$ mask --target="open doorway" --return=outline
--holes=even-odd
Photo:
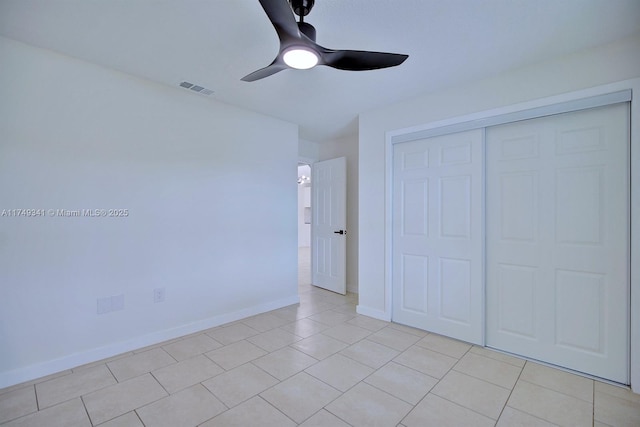
[[[304,290],[308,290],[311,284],[311,187],[311,167],[307,164],[299,163],[298,168],[298,283],[299,293]]]

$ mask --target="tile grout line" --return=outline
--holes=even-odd
[[[469,351],[472,354],[481,357],[493,360],[499,362],[504,363],[508,365],[516,368],[523,369],[524,363],[528,360],[511,355],[499,352],[496,351],[488,347],[483,347],[474,344]],[[474,348],[477,348],[493,352],[497,354],[523,361],[522,367],[514,362],[510,362],[510,361],[492,357],[488,355],[473,351]]]
[[[120,382],[115,375],[109,366],[108,363],[105,362],[104,364],[106,368],[107,369],[114,380],[115,382],[116,380],[116,384],[119,384]]]
[[[554,389],[551,388],[544,385],[541,385],[531,381],[524,379],[520,379],[519,377],[519,380],[538,387],[543,388],[546,390],[554,392],[562,395],[591,405],[594,406],[595,401],[591,402],[585,400],[579,397]]]
[[[39,397],[38,399],[38,394],[36,386],[38,384],[34,384],[32,385],[36,401],[36,412],[40,411],[41,410],[40,406]]]
[[[137,411],[138,410],[134,410],[131,412],[133,412],[138,420],[139,420],[143,427],[145,426],[145,425],[143,421]]]
[[[512,391],[519,378],[522,373],[523,367],[519,367],[488,357],[473,353],[470,353],[479,357],[500,363],[504,363],[505,364],[519,369],[520,371],[518,377],[514,383],[513,387],[506,387],[475,375],[471,373],[460,371],[455,369],[459,362],[462,361],[462,358],[471,352],[469,351],[462,357],[459,360],[453,367],[452,370],[458,373],[480,380],[498,387],[500,387],[506,390]]]
[[[407,401],[384,390],[374,384],[366,382],[366,379],[370,378],[371,376],[375,374],[381,369],[393,362],[399,365],[399,363],[393,361],[392,359],[376,370],[361,381],[368,385],[377,389],[395,398],[412,406],[412,408],[409,412],[414,409],[417,405]],[[420,401],[438,384],[439,380],[429,375],[411,368],[401,365],[410,370],[417,372],[430,378],[433,378],[436,382],[425,394],[419,401]]]
[[[154,372],[148,372],[151,376],[162,388],[167,394],[167,396],[171,396],[172,395],[158,379],[153,373]],[[189,386],[175,392],[176,393],[189,387],[191,386]],[[160,369],[162,369],[161,367]],[[144,406],[146,406],[145,404]],[[138,409],[137,407],[136,409]]]
[[[318,378],[311,374],[304,371],[303,372],[315,379],[332,388],[338,391],[339,395],[327,403],[317,411],[306,419],[303,423],[314,415],[322,410],[326,411],[350,426],[353,426],[345,420],[340,417],[336,414],[331,411],[326,407],[343,396],[356,385],[351,387],[347,390],[343,392],[335,387],[327,383],[323,379]],[[362,382],[364,380],[362,380],[355,384]],[[338,353],[333,353],[336,354]]]
[[[107,420],[102,421],[100,425],[113,420],[125,415],[130,412],[135,412],[139,419],[140,417],[137,412],[137,411],[142,408],[157,402],[172,395],[166,391],[160,382],[149,372],[144,373],[136,376],[122,381],[117,383],[110,386],[105,387],[99,390],[102,390],[108,387],[116,386],[123,383],[143,376],[149,374],[154,381],[164,390],[167,395],[158,398],[154,400],[150,401],[139,407],[131,409],[131,410],[115,416]],[[94,392],[88,393],[90,394]],[[83,395],[83,397],[87,395]],[[93,420],[92,423],[93,426]]]
[[[489,419],[494,419],[473,409],[465,406],[459,403],[453,401],[435,393],[433,393],[433,389],[435,389],[445,377],[447,375],[452,371],[453,372],[455,367],[466,354],[470,352],[474,345],[471,345],[452,367],[445,373],[425,396],[425,398],[430,394],[431,394],[458,406],[466,409],[482,416]],[[494,421],[494,425],[496,425],[507,403],[510,396],[506,399],[501,411],[497,418]],[[455,372],[465,375],[465,374],[455,370]],[[476,378],[474,376],[466,375],[473,378]],[[477,378],[476,379],[483,381],[485,381]],[[486,381],[489,384],[493,384]],[[443,354],[442,352],[438,354]]]
[[[92,420],[87,408],[84,400],[84,396],[79,396],[88,419],[92,427],[93,426],[94,426],[93,420]]]
[[[595,418],[595,398],[596,400],[595,391],[595,381],[592,381],[592,426],[595,426],[596,419]]]
[[[327,406],[331,403],[336,400],[342,396],[340,396],[338,397],[332,401],[316,412],[317,413],[321,411],[319,410],[324,410],[330,414],[334,416],[346,424],[352,427],[353,427],[353,424],[350,423],[345,420],[338,415],[332,412],[328,409],[325,407]]]
[[[119,384],[119,383],[113,374],[109,371],[113,378],[116,383],[112,384],[105,385],[89,392],[81,395],[76,395],[67,399],[60,401],[52,405],[45,407],[41,408],[38,396],[36,385],[41,384],[58,379],[63,377],[58,377],[46,380],[41,382],[35,383],[23,388],[34,387],[34,392],[36,400],[37,410],[31,413],[32,414],[40,412],[57,406],[71,401],[75,399],[80,398],[92,393],[97,392],[106,388]],[[99,364],[88,369],[98,368],[100,366]],[[64,376],[72,375],[76,372],[72,372]],[[26,414],[25,416],[31,414]],[[84,399],[83,402],[84,405]]]
[[[550,424],[556,425],[555,422],[542,418],[537,414],[530,413],[523,409],[515,408],[508,405],[509,400],[519,381],[525,382],[544,389],[561,394],[568,397],[574,398],[582,402],[590,403],[586,401],[576,397],[558,391],[526,380],[520,378],[526,366],[531,361],[525,361],[525,366],[523,366],[521,373],[518,378],[510,395],[508,400],[507,398],[507,404],[505,404],[505,407],[509,406],[510,408],[521,412]],[[592,418],[592,424],[595,422]],[[530,363],[535,363],[534,361]]]
[[[247,400],[247,401],[254,397],[256,397],[263,400],[265,403],[269,405],[288,419],[290,419],[296,426],[300,424],[298,423],[281,410],[266,399],[260,395],[262,392],[248,399]]]
[[[504,410],[508,405],[508,403],[519,381],[521,376],[524,371],[527,361],[525,361],[525,363],[520,370],[520,372],[513,386],[509,392],[509,394],[497,419],[496,418],[496,423],[499,421],[504,411]]]

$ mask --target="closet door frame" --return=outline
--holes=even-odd
[[[393,146],[399,143],[465,131],[568,112],[576,111],[624,102],[631,102],[630,117],[630,151],[631,198],[630,203],[630,313],[630,381],[633,392],[640,393],[640,326],[640,78],[638,78],[578,91],[457,117],[413,127],[386,132],[385,161],[385,266],[385,318],[392,319],[392,282],[393,274],[392,253],[393,231],[392,223],[393,177]]]

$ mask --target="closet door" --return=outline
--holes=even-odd
[[[472,131],[398,144],[394,146],[393,181],[393,266],[393,321],[474,343],[481,343],[483,330],[483,299],[482,180],[483,130]]]
[[[600,108],[530,120],[488,128],[486,133],[487,155],[486,247],[487,271],[487,345],[493,347],[622,383],[628,383],[629,325],[629,106],[625,103]]]

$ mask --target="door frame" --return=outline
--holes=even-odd
[[[630,350],[630,381],[633,392],[640,393],[640,157],[640,97],[632,94],[640,95],[640,78],[636,78],[582,90],[447,119],[417,126],[389,131],[385,135],[385,278],[385,307],[383,313],[375,313],[380,317],[391,320],[392,316],[392,250],[393,234],[392,230],[393,172],[393,146],[399,143],[502,124],[528,119],[581,110],[623,102],[630,102],[630,178],[631,182],[630,219],[630,296],[629,300],[630,306]]]
[[[308,157],[302,156],[298,156],[298,167],[302,164],[306,164],[310,167],[311,175],[313,174],[313,164],[317,162],[317,158]],[[310,282],[312,277],[312,268],[311,263],[313,260],[313,247],[312,243],[313,239],[312,233],[313,229],[313,216],[311,217],[310,232],[310,237],[309,235],[310,243],[309,261],[310,263],[311,273]],[[296,258],[297,262],[297,270],[299,267],[299,260],[300,259]],[[310,184],[310,191],[312,191],[313,181]],[[310,200],[310,205],[314,201]]]

